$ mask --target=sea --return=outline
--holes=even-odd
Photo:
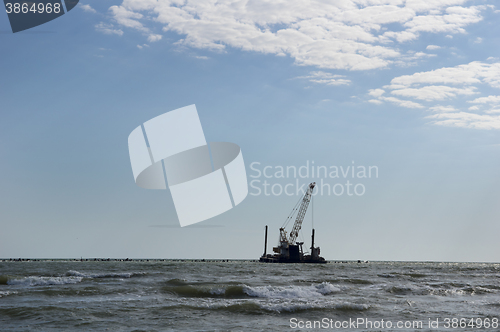
[[[32,260],[16,261],[0,260],[0,331],[443,331],[500,331],[500,264],[484,263],[416,262],[367,262],[349,261],[324,264],[269,264],[248,260],[80,260]]]

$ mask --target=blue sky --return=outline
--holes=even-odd
[[[0,190],[0,257],[124,257],[179,258],[256,258],[262,253],[264,225],[270,225],[270,247],[277,241],[279,229],[298,197],[250,195],[233,210],[192,227],[180,228],[169,191],[145,190],[135,186],[128,157],[127,136],[140,124],[162,113],[195,103],[208,141],[231,141],[241,146],[250,181],[253,161],[263,166],[303,166],[308,162],[320,166],[378,166],[379,178],[350,180],[365,186],[365,195],[316,195],[313,209],[318,242],[326,259],[473,261],[499,261],[499,185],[500,73],[498,11],[493,1],[404,1],[400,0],[315,2],[305,5],[300,2],[226,1],[83,1],[70,13],[36,28],[12,35],[6,14],[0,16],[0,167],[3,175]],[[307,215],[303,234],[308,242],[311,214]],[[296,179],[272,179],[267,181],[284,185]],[[332,185],[348,179],[322,179]],[[304,183],[321,179],[298,179]]]

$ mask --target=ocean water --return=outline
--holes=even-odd
[[[325,330],[360,331],[500,331],[500,264],[460,263],[369,262],[332,262],[323,265],[305,264],[266,264],[250,261],[202,262],[198,261],[85,261],[44,260],[24,262],[0,261],[0,331],[302,331]]]

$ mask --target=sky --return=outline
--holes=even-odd
[[[293,188],[315,181],[325,189],[316,193],[303,225],[302,237],[308,245],[313,221],[322,256],[329,260],[454,261],[500,262],[500,203],[500,36],[497,29],[500,12],[494,1],[441,0],[229,1],[82,0],[72,11],[46,24],[13,34],[6,14],[0,15],[0,249],[0,258],[211,258],[256,259],[263,253],[265,224],[269,226],[269,247],[276,246],[280,228],[301,194],[278,194],[280,188]],[[195,103],[208,142],[234,142],[241,147],[249,183],[249,196],[235,208],[199,224],[181,228],[169,190],[145,190],[134,184],[126,138],[137,126],[161,114]],[[281,177],[279,167],[302,170],[302,176]],[[322,166],[330,171],[328,175],[312,175],[312,168]],[[357,172],[370,167],[374,170],[370,177]]]

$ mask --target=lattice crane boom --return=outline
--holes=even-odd
[[[308,189],[304,196],[300,207],[294,224],[291,233],[290,231],[289,239],[288,241],[289,245],[294,245],[297,238],[309,204],[311,199],[312,193],[315,186],[315,182],[314,182],[310,184],[309,185]],[[286,237],[286,232],[285,235]]]

